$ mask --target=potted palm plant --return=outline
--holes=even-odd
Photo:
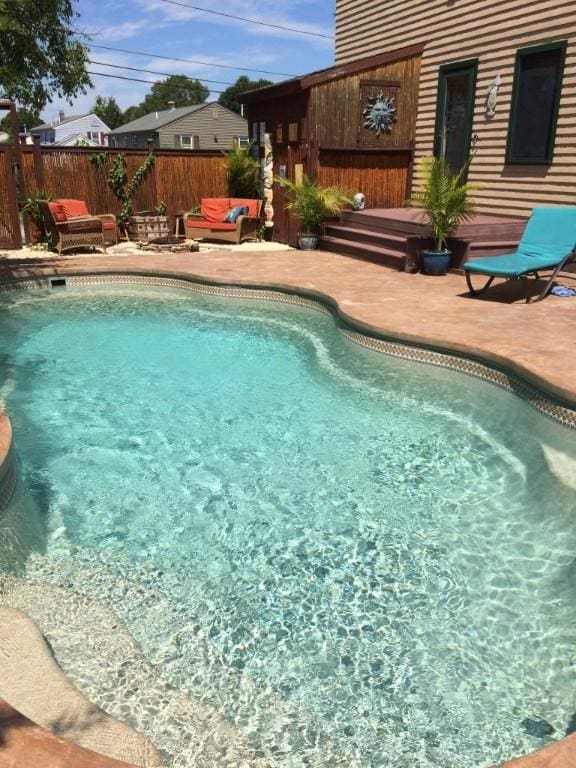
[[[434,241],[435,249],[422,251],[423,272],[430,275],[445,275],[450,266],[452,253],[447,249],[447,239],[458,227],[461,223],[472,218],[475,211],[475,205],[469,194],[477,187],[466,182],[466,178],[472,157],[458,171],[453,173],[445,157],[429,157],[422,160],[420,168],[420,189],[412,195],[407,204],[422,209],[422,218],[429,228]]]
[[[301,223],[301,230],[298,234],[298,245],[301,250],[315,250],[318,245],[320,224],[326,219],[338,215],[346,205],[352,205],[350,193],[336,185],[323,187],[304,174],[301,184],[292,182],[284,178],[278,178],[277,181],[287,188],[289,200],[285,209],[293,211]]]

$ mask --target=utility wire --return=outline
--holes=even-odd
[[[254,72],[262,74],[276,75],[290,78],[298,76],[293,74],[246,68],[228,65],[219,64],[211,62],[173,57],[169,57],[149,52],[144,52],[125,49],[108,46],[100,45],[89,42],[88,45],[93,48],[126,53],[130,54],[156,58],[171,61],[176,61],[180,62],[198,64],[206,66],[249,72]],[[85,33],[76,32],[76,34],[86,37]]]
[[[164,81],[152,81],[139,78],[134,78],[125,76],[102,73],[86,70],[88,74],[96,76],[105,77],[115,79],[119,79],[128,81],[144,83],[150,85],[160,84]],[[173,86],[177,89],[182,90],[187,90],[186,86]],[[209,89],[213,93],[224,93],[224,91],[215,90]]]
[[[228,85],[233,85],[233,83],[225,81],[210,80],[205,78],[195,78],[184,75],[179,75],[176,73],[169,73],[150,70],[141,68],[137,68],[123,65],[119,65],[88,59],[88,62],[92,64],[119,69],[158,75],[162,76],[171,77],[176,76],[185,78],[190,81],[200,81],[208,83],[212,83]]]
[[[161,0],[162,2],[173,5],[195,10],[228,18],[265,27],[277,29],[305,35],[334,40],[334,36],[299,29],[277,24],[270,23],[248,18],[242,17],[227,13],[204,8],[192,5],[176,0]]]

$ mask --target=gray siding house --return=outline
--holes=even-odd
[[[110,129],[96,114],[67,117],[62,110],[59,114],[59,120],[51,123],[46,123],[31,129],[29,134],[33,137],[39,136],[41,144],[64,146],[84,145],[95,146],[105,146],[107,142],[107,135]]]
[[[168,110],[153,112],[115,129],[108,134],[110,147],[131,148],[145,148],[150,140],[157,148],[178,149],[231,149],[234,145],[248,145],[248,125],[246,119],[215,102],[210,102],[197,105],[177,108],[173,106]]]

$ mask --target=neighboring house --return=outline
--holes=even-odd
[[[110,129],[96,114],[90,114],[66,118],[64,112],[60,111],[58,121],[43,124],[31,129],[29,134],[33,137],[40,136],[40,143],[44,145],[71,146],[79,146],[78,141],[83,140],[87,142],[86,146],[105,146],[107,142],[107,135]]]
[[[394,4],[373,0],[336,0],[336,67],[244,95],[252,134],[261,122],[276,143],[274,160],[284,149],[290,124],[293,136],[306,142],[301,154],[305,170],[314,171],[327,160],[337,165],[337,158],[329,158],[331,149],[340,153],[339,170],[345,163],[358,171],[359,183],[372,183],[362,168],[402,165],[402,149],[408,158],[406,187],[398,190],[396,200],[378,200],[377,205],[399,206],[412,185],[418,186],[418,160],[433,153],[446,156],[455,168],[475,150],[468,179],[482,186],[475,194],[481,213],[526,217],[535,204],[574,204],[576,197],[576,1],[548,0],[537,4],[534,0],[478,0],[464,4],[450,0],[398,0]],[[392,103],[396,119],[380,134],[364,125],[374,108],[385,110]],[[377,104],[380,91],[384,100]],[[291,150],[300,149],[296,141]]]
[[[168,110],[153,112],[117,128],[109,133],[109,143],[111,147],[134,148],[145,148],[150,141],[158,148],[197,149],[230,149],[237,144],[248,145],[248,134],[247,121],[239,115],[215,102],[196,105],[177,108],[173,106]]]

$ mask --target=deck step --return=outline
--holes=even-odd
[[[320,249],[327,250],[344,255],[369,261],[398,270],[403,270],[405,263],[405,254],[403,250],[397,250],[367,243],[329,236],[323,236],[320,241]]]
[[[467,260],[478,258],[500,255],[514,252],[518,246],[519,240],[509,239],[511,240],[485,241],[474,241],[469,243],[467,256]]]
[[[340,224],[338,225],[328,225],[325,230],[326,236],[333,237],[339,239],[352,240],[361,243],[367,243],[404,252],[407,240],[406,236],[400,236],[387,231],[383,229],[379,231],[375,230],[363,229]]]

